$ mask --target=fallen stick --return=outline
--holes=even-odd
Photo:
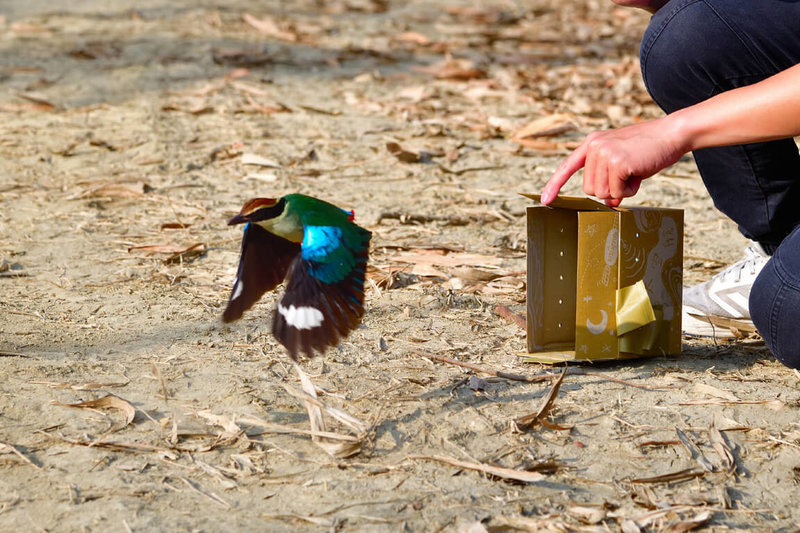
[[[522,316],[514,312],[506,306],[498,304],[494,309],[494,313],[498,316],[519,327],[524,331],[525,331],[527,327],[526,323],[526,319]]]
[[[456,467],[478,471],[498,477],[524,482],[535,482],[543,480],[546,476],[538,472],[533,472],[493,466],[481,463],[475,463],[459,460],[452,457],[437,455],[414,455],[407,456],[408,459],[425,460],[435,461],[451,465]]]
[[[20,458],[24,462],[33,467],[39,470],[43,469],[27,457],[14,446],[6,442],[0,441],[0,453],[4,453],[9,452]]]
[[[469,363],[462,362],[445,356],[441,356],[418,351],[414,352],[419,356],[457,366],[473,370],[478,372],[513,381],[536,383],[556,378],[559,374],[548,374],[536,376],[527,376],[509,373],[485,368]]]
[[[473,370],[478,372],[513,381],[536,383],[557,378],[560,374],[544,374],[533,376],[527,376],[499,371],[493,370],[469,363],[463,362],[444,356],[415,351],[414,353],[419,356],[457,366]],[[675,387],[655,387],[647,385],[643,385],[593,372],[582,371],[582,370],[571,368],[567,370],[567,375],[582,376],[589,376],[631,387],[654,391],[663,391],[673,389]]]

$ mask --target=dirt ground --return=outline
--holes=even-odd
[[[782,367],[756,339],[717,343],[685,339],[682,355],[569,368],[542,424],[522,428],[514,420],[540,410],[561,370],[518,361],[526,340],[513,314],[524,315],[525,200],[517,192],[537,192],[569,149],[589,131],[660,115],[639,81],[637,48],[647,17],[604,1],[312,0],[250,2],[82,0],[57,9],[44,0],[6,0],[0,11],[0,531],[539,531],[795,531],[800,525],[796,499],[800,452],[798,373]],[[356,418],[347,425],[325,410],[331,440],[313,440],[299,376],[269,330],[275,295],[267,295],[242,321],[224,326],[220,321],[237,265],[241,229],[224,224],[248,197],[308,193],[354,209],[357,220],[374,232],[364,324],[336,349],[302,365],[319,391],[319,400]],[[686,208],[685,280],[701,281],[741,254],[745,241],[713,207],[689,158],[644,184],[636,203]],[[443,362],[443,357],[489,370],[544,378],[518,382]]]

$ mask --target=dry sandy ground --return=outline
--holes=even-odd
[[[546,416],[552,427],[515,428],[514,420],[540,409],[556,378],[516,382],[444,363],[433,355],[524,376],[555,376],[560,370],[518,362],[525,335],[515,322],[497,315],[497,305],[524,314],[524,201],[516,192],[536,192],[570,147],[590,130],[658,115],[638,80],[636,50],[647,17],[603,2],[410,0],[361,0],[254,2],[78,1],[56,10],[43,0],[0,3],[0,315],[0,531],[123,531],[338,530],[342,531],[535,530],[574,531],[796,530],[800,521],[796,500],[800,453],[798,374],[782,367],[756,339],[717,344],[686,339],[682,355],[570,368]],[[365,323],[337,349],[304,364],[324,403],[360,420],[351,428],[326,414],[328,430],[349,441],[313,441],[297,373],[268,330],[273,294],[230,327],[219,322],[237,264],[240,230],[224,224],[248,197],[310,193],[349,208],[374,235]],[[686,207],[686,280],[697,282],[739,255],[745,242],[711,205],[689,159],[645,184],[638,203]],[[510,139],[526,123],[559,112],[555,136],[529,137],[522,145]],[[342,445],[355,454],[336,458],[325,451]],[[393,141],[410,153],[396,157],[385,146]]]

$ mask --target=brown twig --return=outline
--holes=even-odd
[[[488,369],[474,364],[458,361],[449,357],[426,353],[417,351],[416,354],[422,357],[469,369],[478,372],[513,381],[536,383],[553,379],[559,376],[556,374],[549,374],[534,376],[526,376]]]
[[[458,361],[448,357],[418,351],[414,352],[419,356],[472,370],[489,375],[513,381],[536,383],[557,378],[560,374],[544,374],[532,376],[527,376],[499,371],[493,370],[469,363]],[[639,384],[593,372],[589,372],[578,369],[571,368],[567,370],[567,375],[576,376],[589,376],[631,387],[654,391],[662,391],[671,389],[675,387],[655,387]]]
[[[514,312],[506,306],[499,304],[494,307],[494,313],[498,316],[504,319],[513,324],[517,325],[524,331],[527,329],[526,320],[524,317]]]
[[[589,376],[631,387],[653,391],[664,391],[673,389],[676,387],[654,387],[652,386],[639,384],[624,380],[604,375],[599,373],[583,371],[578,369],[570,369],[569,375],[578,375]]]
[[[16,357],[27,358],[31,358],[31,356],[23,353],[11,352],[0,351],[0,357]]]
[[[481,223],[497,222],[498,217],[485,214],[453,215],[431,215],[411,214],[391,211],[381,213],[378,218],[376,224],[380,224],[384,220],[394,219],[399,220],[401,224],[416,223],[442,222],[447,225],[456,226],[464,226],[472,224],[476,222]]]
[[[21,460],[37,469],[43,469],[28,458],[14,446],[6,442],[0,441],[0,452],[6,449],[21,459]]]
[[[491,475],[502,478],[529,483],[543,480],[546,476],[538,472],[533,472],[493,466],[487,464],[462,461],[452,457],[437,455],[421,455],[414,454],[407,456],[408,459],[436,461],[461,468],[479,471]]]

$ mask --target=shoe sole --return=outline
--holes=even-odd
[[[683,313],[683,333],[691,336],[717,338],[719,339],[742,338],[757,333],[757,331],[751,320],[741,319],[736,319],[714,315],[699,315],[691,313]]]

